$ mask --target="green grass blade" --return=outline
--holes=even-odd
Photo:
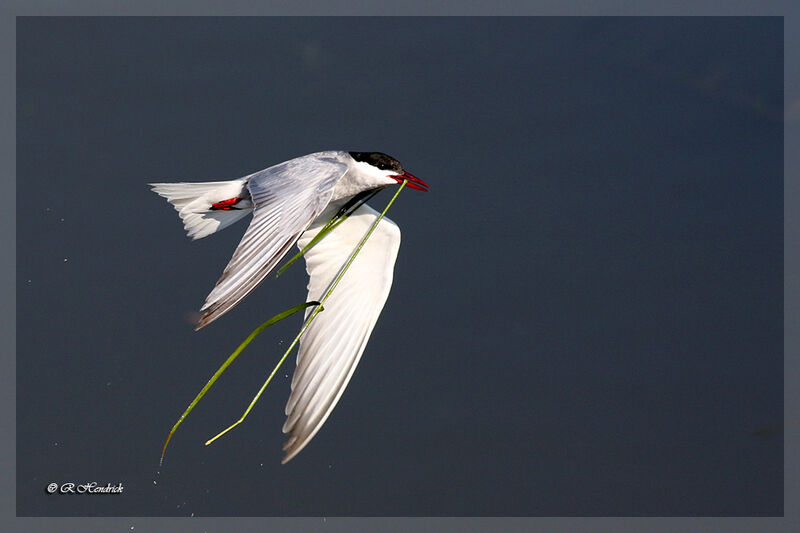
[[[323,297],[320,301],[320,305],[313,310],[290,345],[287,349],[252,400],[240,418],[231,425],[207,441],[206,445],[210,444],[243,422],[270,382],[286,358],[319,313],[324,310],[323,305],[333,292],[366,242],[384,217],[386,213],[406,184],[408,180],[404,180],[395,194],[358,244]]]
[[[322,239],[326,235],[335,228],[349,216],[349,213],[338,218],[336,217],[332,218],[314,238],[301,250],[297,253],[283,265],[279,269],[276,274],[276,278],[286,271],[289,267]]]
[[[274,316],[256,328],[239,346],[226,360],[210,379],[189,405],[172,428],[163,446],[160,462],[160,467],[163,462],[165,452],[173,434],[199,401],[227,368],[238,356],[259,334],[272,325],[294,314],[311,306],[320,305],[319,302],[313,301],[297,305]]]
[[[329,233],[350,216],[353,212],[370,199],[382,189],[371,190],[356,196],[344,205],[305,247],[296,254],[283,265],[276,273],[276,278],[280,276],[292,264],[306,253],[310,249]]]

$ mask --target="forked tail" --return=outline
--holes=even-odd
[[[219,231],[239,220],[251,212],[253,207],[250,195],[246,185],[247,179],[239,179],[230,181],[187,183],[153,183],[149,184],[155,192],[169,201],[179,213],[189,237],[195,240]]]

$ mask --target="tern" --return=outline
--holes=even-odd
[[[295,158],[235,180],[214,182],[150,184],[154,192],[167,199],[178,212],[188,236],[195,240],[222,230],[252,212],[252,220],[228,264],[200,310],[202,314],[195,328],[199,330],[229,311],[258,286],[295,244],[302,250],[339,211],[369,192],[406,181],[409,188],[428,191],[428,184],[404,170],[395,158],[380,152],[323,151]],[[400,229],[391,219],[383,218],[324,305],[325,309],[308,328],[300,341],[283,430],[289,437],[283,447],[285,464],[298,454],[317,433],[334,408],[352,376],[391,289],[394,266],[400,243]],[[305,253],[308,282],[308,301],[319,301],[380,213],[363,202],[350,216]]]

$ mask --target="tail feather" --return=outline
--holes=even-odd
[[[244,178],[231,181],[190,183],[151,183],[152,190],[169,201],[179,213],[189,237],[195,240],[206,236],[223,229],[244,217],[252,211],[252,203]],[[213,209],[211,205],[232,198],[242,198],[232,209],[218,210]]]

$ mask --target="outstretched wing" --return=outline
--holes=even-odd
[[[384,217],[324,305],[324,310],[317,316],[301,339],[290,395],[286,408],[287,419],[283,429],[290,437],[283,447],[286,453],[283,464],[299,453],[321,427],[335,406],[352,376],[390,291],[393,277],[393,270],[400,243],[400,230],[391,220]],[[309,277],[308,300],[320,300],[379,214],[367,205],[363,205],[305,254]],[[324,222],[322,220],[299,239],[298,246],[302,248],[316,235]]]
[[[331,197],[334,186],[347,170],[347,166],[334,155],[312,154],[285,162],[248,176],[247,186],[254,206],[253,219],[216,285],[207,297],[201,310],[203,314],[196,327],[200,329],[226,313],[245,297],[269,274],[298,238],[326,207]]]

